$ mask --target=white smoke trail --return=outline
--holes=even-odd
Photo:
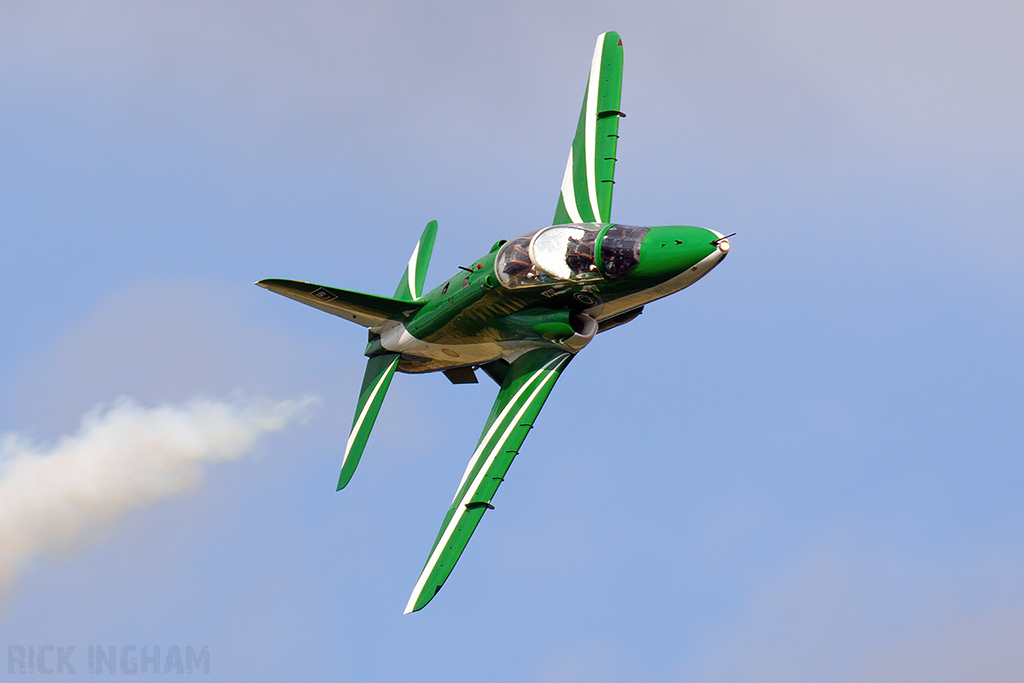
[[[62,438],[50,448],[39,448],[13,433],[0,436],[0,599],[5,594],[24,559],[45,555],[65,554],[90,540],[101,526],[138,507],[198,485],[207,463],[237,459],[249,451],[261,434],[280,430],[316,401],[310,398],[278,402],[242,398],[233,402],[196,399],[185,404],[145,408],[124,397],[108,407],[101,406],[83,417],[78,433]]]

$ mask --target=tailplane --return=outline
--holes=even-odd
[[[349,437],[345,449],[342,466],[337,487],[339,491],[348,484],[355,471],[400,358],[400,354],[385,354],[373,357],[368,360]]]
[[[427,225],[413,252],[406,270],[393,297],[386,297],[310,283],[283,279],[267,279],[256,282],[258,286],[331,314],[372,329],[386,327],[388,323],[406,322],[424,305],[419,303],[437,231],[437,221],[431,221]]]
[[[400,354],[385,353],[368,359],[349,439],[346,444],[337,490],[343,489],[352,478],[400,359]],[[437,232],[437,220],[427,224],[414,250],[393,298],[385,300],[402,304],[397,308],[403,317],[390,319],[405,321],[424,305],[418,302],[422,294],[428,266]],[[377,336],[371,329],[371,343],[368,348],[375,346],[372,342]]]
[[[400,354],[389,353],[376,343],[383,329],[408,321],[423,307],[422,296],[425,279],[437,232],[437,220],[427,224],[412,254],[405,272],[393,297],[385,297],[292,280],[268,279],[257,282],[259,286],[310,306],[369,328],[370,338],[366,353],[373,354],[368,360],[349,438],[346,444],[338,486],[339,491],[348,484],[355,470],[400,359]]]
[[[259,286],[310,306],[369,328],[378,328],[394,322],[403,322],[410,319],[423,305],[407,299],[385,297],[298,281],[277,279],[266,279],[255,283]]]

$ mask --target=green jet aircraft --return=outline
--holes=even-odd
[[[575,355],[599,333],[636,319],[646,304],[690,286],[717,265],[729,252],[728,236],[698,226],[637,227],[609,222],[619,122],[623,48],[617,32],[606,32],[598,38],[576,132],[571,147],[552,225],[494,245],[488,253],[426,294],[422,291],[437,229],[436,220],[427,224],[394,296],[390,298],[290,280],[270,279],[257,282],[259,286],[368,328],[367,366],[342,464],[338,490],[346,487],[354,472],[395,371],[414,373],[441,371],[455,384],[477,382],[475,371],[480,369],[500,386],[482,434],[407,605],[406,613],[422,609],[443,585],[486,510],[558,377]]]

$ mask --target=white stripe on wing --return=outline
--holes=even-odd
[[[524,386],[536,385],[529,397],[521,406],[511,421],[504,422],[508,426],[489,451],[483,466],[478,471],[471,486],[465,492],[454,515],[449,521],[437,542],[415,586],[406,607],[406,615],[412,611],[429,578],[466,510],[466,505],[480,486],[487,471],[524,414],[529,408],[537,396],[552,378],[557,378],[559,368],[556,366],[564,361],[569,355],[561,355],[551,360],[533,374]]]
[[[597,183],[595,166],[596,143],[597,104],[600,85],[601,62],[603,51],[603,45],[606,34],[601,34],[598,38],[594,53],[590,75],[588,81],[585,123],[585,152],[587,188],[595,222],[603,222],[597,197]]]

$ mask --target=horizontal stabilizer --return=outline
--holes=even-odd
[[[266,279],[255,283],[259,286],[310,306],[369,328],[377,327],[389,321],[404,322],[413,316],[423,305],[422,303],[368,294],[297,281],[278,279]]]
[[[340,491],[348,484],[357,466],[399,361],[399,354],[387,354],[373,357],[368,360],[349,438],[347,442],[337,488]]]

